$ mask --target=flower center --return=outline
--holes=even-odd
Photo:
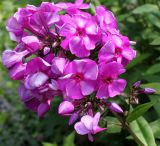
[[[121,48],[115,48],[115,56],[119,57],[119,55],[120,57],[122,52]]]
[[[78,73],[74,75],[74,78],[76,81],[80,81],[84,79],[84,77],[82,73]]]
[[[106,84],[108,84],[112,83],[113,79],[110,77],[106,77],[108,78],[103,78],[103,82]]]
[[[80,36],[84,36],[85,34],[85,30],[82,28],[77,28],[77,35]]]

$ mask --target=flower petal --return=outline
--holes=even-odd
[[[91,131],[93,128],[93,117],[90,116],[90,115],[86,115],[82,117],[81,120],[81,121],[87,129]]]
[[[87,134],[88,132],[89,134],[89,131],[84,125],[82,122],[77,122],[74,126],[74,128],[78,134],[83,135]]]
[[[117,96],[115,95],[120,95],[123,91],[126,86],[126,81],[123,79],[119,79],[115,80],[112,82],[113,83],[108,86],[109,96],[112,97]]]

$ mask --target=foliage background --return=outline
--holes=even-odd
[[[69,127],[67,123],[68,119],[58,116],[56,105],[60,102],[58,98],[55,99],[52,105],[52,110],[48,113],[44,119],[38,119],[34,113],[26,109],[20,101],[17,94],[18,82],[12,82],[6,70],[2,65],[0,60],[0,146],[78,146],[82,145],[85,146],[89,145],[94,146],[98,145],[111,146],[123,146],[127,145],[134,146],[136,145],[130,136],[128,132],[124,131],[121,127],[117,125],[118,121],[112,117],[108,117],[108,122],[109,130],[95,136],[95,143],[89,143],[86,137],[79,136],[74,133],[73,126]],[[149,102],[154,100],[159,101],[143,115],[147,121],[147,123],[151,128],[152,131],[148,133],[153,133],[156,140],[157,145],[160,145],[160,102],[159,98],[160,90],[160,4],[159,0],[100,0],[99,2],[105,5],[109,9],[113,11],[118,20],[120,29],[124,35],[128,35],[130,39],[136,41],[137,43],[136,49],[138,53],[138,57],[127,67],[127,71],[124,76],[128,81],[128,88],[125,92],[129,92],[132,83],[138,80],[142,80],[144,84],[143,86],[154,87],[157,91],[157,95],[147,97],[143,95],[139,97],[141,103]],[[5,28],[7,19],[15,12],[18,7],[23,7],[27,4],[39,5],[43,0],[0,0],[0,55],[4,49],[13,49],[16,44],[10,40],[7,32]],[[145,124],[144,127],[135,132],[140,136],[147,138],[145,131]],[[121,99],[119,102],[125,107]]]

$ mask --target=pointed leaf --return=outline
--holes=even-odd
[[[159,119],[155,121],[150,123],[150,127],[151,127],[155,138],[160,139],[160,119]]]
[[[127,120],[129,123],[135,120],[139,117],[143,115],[148,109],[149,111],[149,107],[150,109],[156,102],[155,100],[154,102],[150,102],[143,104],[142,104],[138,106],[134,109],[133,110],[129,115],[128,114]]]
[[[149,4],[143,4],[145,5],[140,6],[133,10],[134,15],[135,14],[139,14],[150,13],[159,11],[158,6],[157,5]]]
[[[136,135],[144,144],[146,146],[157,146],[155,142],[154,136],[151,128],[149,124],[143,117],[139,117],[138,119],[130,123],[129,125],[132,130]]]
[[[146,74],[154,74],[160,72],[160,63],[158,63],[153,65],[146,71],[145,75]]]

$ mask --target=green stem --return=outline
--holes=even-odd
[[[117,117],[122,124],[122,125],[131,135],[134,139],[138,145],[142,146],[146,146],[145,145],[137,136],[129,126],[129,124],[120,116],[116,113],[114,112],[112,112],[115,117]]]

